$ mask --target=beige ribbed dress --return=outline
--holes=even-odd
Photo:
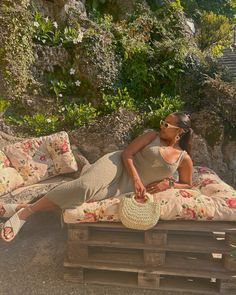
[[[105,155],[99,159],[87,169],[82,174],[78,179],[59,185],[47,194],[47,198],[63,209],[72,209],[89,200],[101,200],[110,197],[133,191],[134,189],[132,181],[123,163],[121,157],[122,149]],[[170,176],[177,170],[178,166],[186,152],[182,151],[177,161],[173,164],[167,163],[162,157],[159,150],[160,146],[160,139],[158,135],[152,142],[134,155],[134,164],[143,183],[146,185],[152,182],[157,181]]]

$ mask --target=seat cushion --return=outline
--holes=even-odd
[[[236,221],[236,191],[222,180],[212,170],[205,167],[194,167],[194,186],[190,189],[169,189],[165,191],[154,194],[156,201],[160,203],[160,220],[191,220],[202,221],[206,220],[219,221]],[[120,221],[118,211],[120,199],[125,196],[118,196],[120,197],[106,199],[101,201],[85,203],[74,209],[67,209],[64,213],[64,221],[68,223],[94,222],[99,221]]]
[[[10,162],[6,155],[5,156],[4,152],[0,151],[0,196],[1,196],[11,191],[24,185],[24,180],[17,170],[11,167],[10,166]]]
[[[6,146],[3,151],[10,161],[12,166],[17,170],[24,180],[24,185],[29,185],[34,184],[54,176],[61,174],[73,172],[77,171],[78,167],[75,159],[71,150],[68,136],[66,132],[60,132],[55,134],[54,134],[37,138],[28,139],[17,143]]]

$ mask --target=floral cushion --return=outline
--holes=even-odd
[[[52,135],[36,138],[28,139],[8,146],[3,149],[4,152],[10,161],[12,166],[17,170],[24,180],[24,185],[30,185],[49,178],[59,174],[74,172],[78,169],[76,161],[71,151],[68,136],[66,132],[60,132]]]
[[[229,221],[236,220],[236,191],[224,182],[210,169],[203,167],[194,167],[194,185],[192,189],[171,189],[158,193],[154,194],[155,199],[160,202],[160,220],[196,220],[200,221],[207,220],[222,220]],[[67,223],[93,222],[98,221],[119,221],[118,208],[121,196],[119,197],[106,199],[101,201],[85,203],[75,209],[67,209],[64,213],[64,221]]]
[[[52,135],[43,137],[42,139],[53,161],[54,166],[55,168],[56,174],[61,174],[74,172],[78,170],[77,162],[76,161],[71,149],[68,134],[63,131]]]
[[[0,151],[0,169],[5,168],[10,166],[10,162],[6,155],[5,156],[4,152]]]
[[[23,178],[26,185],[30,185],[50,177],[56,174],[55,167],[54,169],[54,164],[48,152],[46,147],[41,138],[35,138],[12,144],[4,148],[4,151],[10,160],[12,165],[20,174]]]
[[[1,168],[0,171],[0,196],[1,196],[18,188],[24,185],[24,181],[22,177],[17,171],[16,169],[9,167],[5,167],[7,168]]]

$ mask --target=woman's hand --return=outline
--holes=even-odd
[[[139,178],[135,178],[134,181],[134,187],[135,195],[139,198],[143,198],[145,196],[146,190],[146,189],[142,182]]]
[[[163,191],[170,188],[169,183],[169,179],[162,179],[164,180],[154,182],[149,184],[146,186],[147,192],[152,194]]]

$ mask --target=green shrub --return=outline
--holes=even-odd
[[[120,89],[118,89],[116,94],[112,95],[113,94],[103,94],[102,99],[102,101],[100,107],[99,107],[102,113],[103,114],[107,114],[112,112],[116,112],[119,108],[124,108],[128,110],[136,110],[135,100],[131,97],[130,96],[126,88],[122,90]]]
[[[63,126],[65,126],[71,129],[79,127],[85,124],[90,122],[97,117],[98,114],[96,108],[92,107],[91,103],[85,104],[80,104],[72,103],[70,104],[64,105],[64,106],[60,108],[60,111],[63,116],[63,120],[62,122]]]
[[[59,129],[59,127],[60,121],[58,116],[53,115],[49,115],[40,113],[37,113],[32,116],[26,115],[23,116],[23,127],[29,132],[37,136],[48,134],[55,132]]]
[[[0,5],[0,76],[1,94],[10,101],[20,101],[27,90],[29,85],[33,80],[30,70],[30,68],[33,62],[32,35],[33,35],[32,24],[33,19],[31,13],[28,8],[29,1],[1,0]]]
[[[229,20],[226,16],[214,14],[213,12],[203,12],[199,21],[196,35],[196,39],[199,47],[202,51],[209,53],[214,56],[218,56],[221,52],[223,48],[231,44],[232,40],[232,25]]]
[[[146,108],[142,116],[144,123],[144,125],[150,127],[158,129],[160,124],[160,120],[163,119],[169,114],[176,111],[180,111],[183,107],[184,103],[182,101],[179,96],[177,96],[171,97],[164,94],[161,94],[161,96],[157,98],[151,98],[145,103],[146,107]]]
[[[83,35],[82,31],[79,29],[77,29],[70,27],[59,28],[59,25],[54,21],[47,17],[45,18],[40,12],[36,11],[34,17],[34,23],[33,21],[34,29],[34,34],[33,39],[35,43],[38,43],[43,45],[54,46],[58,46],[62,45],[66,47],[70,47],[82,41]]]
[[[10,106],[10,102],[7,100],[0,97],[0,113],[5,112],[6,109]]]

